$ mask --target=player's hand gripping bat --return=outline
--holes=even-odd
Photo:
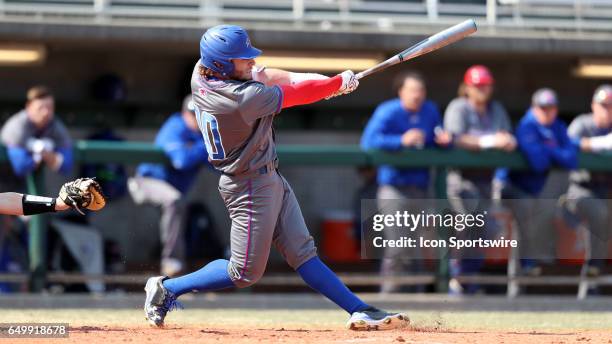
[[[369,75],[383,70],[391,66],[402,62],[428,53],[458,41],[477,31],[477,26],[473,19],[469,19],[465,21],[435,34],[416,44],[371,68],[356,74],[356,78],[360,79]]]

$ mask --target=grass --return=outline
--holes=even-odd
[[[416,328],[451,330],[495,330],[528,331],[587,330],[603,330],[612,332],[612,312],[479,312],[450,312],[414,311],[409,314]],[[213,310],[189,309],[170,313],[167,319],[167,325],[191,326],[253,328],[341,328],[348,316],[343,312],[335,310],[263,310],[217,309]],[[74,309],[3,309],[0,315],[0,323],[15,322],[66,322],[74,326],[86,325],[91,326],[146,326],[142,310]]]

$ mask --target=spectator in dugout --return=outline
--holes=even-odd
[[[607,247],[609,239],[608,222],[608,205],[606,200],[610,195],[610,188],[612,184],[612,178],[608,172],[590,172],[586,170],[575,170],[570,173],[569,179],[570,183],[566,196],[567,202],[566,204],[570,211],[586,224],[591,236],[591,255],[592,259],[588,262],[589,266],[587,272],[592,276],[599,275],[600,271],[607,256]],[[612,152],[612,85],[605,84],[598,87],[593,94],[591,106],[592,113],[580,115],[573,120],[568,129],[568,135],[579,150],[586,152]]]
[[[459,86],[459,97],[451,101],[446,109],[444,119],[444,129],[453,134],[453,142],[456,147],[473,151],[477,151],[493,149],[507,151],[513,151],[516,147],[516,141],[511,133],[511,124],[506,111],[502,104],[492,99],[494,87],[494,79],[489,69],[481,65],[474,65],[467,69],[464,75],[463,83]],[[489,169],[478,168],[474,169],[457,169],[449,170],[447,177],[447,196],[451,207],[454,212],[463,214],[476,213],[483,213],[487,208],[486,201],[491,199],[491,188],[494,171]],[[465,291],[456,278],[458,275],[476,273],[481,269],[483,253],[476,250],[463,250],[463,253],[451,259],[451,277],[448,290],[452,294],[459,294],[465,292],[471,293],[476,291],[478,286],[472,285]],[[458,234],[463,237],[480,232],[467,228]],[[477,239],[477,237],[465,237],[465,239]]]
[[[185,257],[185,237],[183,233],[184,222],[186,213],[185,195],[195,180],[201,166],[208,164],[208,157],[204,141],[199,130],[191,95],[187,95],[184,99],[181,111],[171,115],[162,126],[155,139],[155,146],[162,148],[169,159],[171,165],[144,163],[138,166],[135,177],[128,179],[128,189],[134,201],[138,204],[151,204],[160,208],[162,213],[160,224],[160,233],[162,245],[161,260],[161,274],[168,276],[175,276],[183,270]]]
[[[360,144],[364,150],[375,149],[394,151],[405,149],[420,149],[424,147],[431,147],[437,144],[445,146],[449,144],[451,139],[450,135],[441,131],[441,118],[437,105],[426,97],[426,85],[422,76],[415,72],[408,72],[399,76],[394,82],[398,97],[384,102],[378,106],[365,128]],[[378,184],[377,196],[377,207],[382,213],[394,214],[398,211],[411,210],[418,214],[422,209],[422,200],[426,198],[429,184],[429,172],[428,168],[410,169],[384,165],[378,168],[377,180]],[[407,272],[417,272],[422,271],[420,251],[386,247],[382,261],[381,272],[383,279],[380,292],[387,293],[400,291],[398,286],[390,277],[400,275]],[[385,231],[386,239],[397,240],[404,232],[390,229]],[[440,129],[436,134],[436,128]]]
[[[539,200],[551,168],[557,166],[570,170],[577,167],[577,150],[568,136],[566,126],[558,117],[558,99],[556,94],[552,89],[543,88],[536,91],[532,97],[532,104],[518,125],[515,132],[519,148],[525,157],[530,167],[528,170],[514,170],[500,169],[496,176],[496,185],[505,205],[511,210],[519,231],[519,249],[522,271],[526,275],[539,275],[542,271],[537,261],[550,258],[554,251],[554,240],[550,240],[554,235],[552,221],[554,207],[550,201]]]
[[[9,118],[3,127],[0,134],[1,140],[6,147],[11,166],[16,175],[22,177],[34,171],[40,167],[45,166],[64,175],[71,172],[73,165],[72,140],[66,128],[59,118],[55,117],[55,106],[54,97],[50,90],[43,86],[36,86],[28,89],[25,108]]]

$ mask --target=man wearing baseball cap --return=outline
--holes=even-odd
[[[515,134],[518,142],[518,146],[531,167],[527,170],[499,170],[496,176],[504,204],[511,209],[514,218],[517,223],[520,236],[519,250],[524,274],[537,275],[542,271],[536,262],[540,259],[549,258],[554,249],[553,244],[555,240],[544,240],[553,236],[551,221],[553,208],[538,199],[545,184],[550,170],[553,166],[557,166],[568,169],[573,169],[577,167],[577,151],[567,134],[566,126],[558,117],[558,97],[553,89],[545,88],[540,88],[532,95],[532,105],[518,124]]]
[[[588,271],[589,275],[598,275],[607,253],[607,243],[609,236],[607,228],[608,208],[605,200],[609,198],[612,179],[609,173],[583,170],[578,170],[570,172],[570,182],[567,194],[567,205],[569,209],[585,222],[591,234],[591,258]],[[605,84],[598,87],[593,94],[591,106],[592,113],[580,115],[573,120],[568,129],[568,134],[578,148],[585,152],[608,152],[612,150],[612,85]]]
[[[445,112],[444,121],[444,128],[453,135],[453,141],[456,146],[465,149],[475,151],[494,149],[508,151],[513,151],[516,147],[516,142],[511,133],[511,124],[506,111],[502,104],[492,99],[494,84],[494,79],[488,68],[482,65],[470,66],[464,74],[463,82],[459,89],[459,97],[451,101]],[[455,169],[448,172],[447,179],[447,194],[454,211],[460,213],[481,213],[485,211],[482,200],[491,199],[491,185],[494,171],[490,169],[467,169],[459,170]],[[451,280],[449,286],[451,294],[458,294],[463,292],[463,288],[455,277],[462,274],[477,273],[482,263],[482,259],[462,259],[456,256],[451,262]],[[463,257],[473,257],[482,256],[482,252],[463,253]],[[477,232],[469,229],[462,231],[462,236]],[[476,292],[476,286],[469,286],[468,292]]]

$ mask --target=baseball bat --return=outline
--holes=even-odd
[[[477,27],[475,21],[472,19],[468,19],[463,22],[439,32],[427,38],[390,58],[366,70],[356,74],[356,78],[359,79],[363,78],[371,74],[381,71],[389,67],[402,62],[406,60],[413,59],[417,57],[428,53],[458,41],[477,31]]]

